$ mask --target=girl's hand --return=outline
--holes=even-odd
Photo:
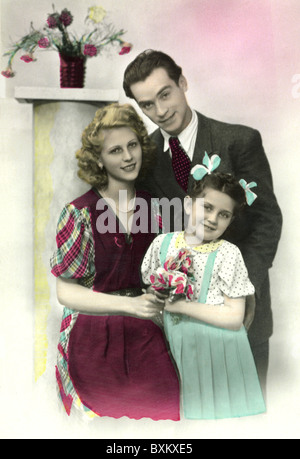
[[[176,301],[171,303],[170,301],[166,301],[164,310],[173,313],[183,313],[184,307],[186,303],[186,301],[184,300],[178,300]]]
[[[161,312],[164,306],[164,302],[158,302],[156,296],[151,293],[146,293],[137,297],[131,298],[130,314],[140,318],[146,319],[150,319],[154,317]]]
[[[226,328],[232,330],[239,330],[243,324],[245,308],[245,297],[233,298],[229,298],[224,293],[224,303],[220,304],[208,304],[190,301],[180,300],[173,303],[166,302],[165,310],[172,313],[183,314],[217,327]]]

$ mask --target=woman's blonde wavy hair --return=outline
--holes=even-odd
[[[82,136],[82,146],[76,153],[76,157],[78,161],[78,176],[83,180],[92,186],[101,189],[106,187],[108,183],[108,178],[104,167],[102,170],[98,165],[103,145],[104,136],[100,134],[102,130],[123,127],[128,127],[136,134],[142,149],[142,166],[138,177],[138,181],[142,178],[153,163],[156,147],[150,138],[142,120],[133,107],[129,104],[122,105],[115,103],[106,106],[96,111],[93,121],[84,129]]]

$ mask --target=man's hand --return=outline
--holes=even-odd
[[[243,322],[246,329],[248,331],[254,319],[255,313],[255,311],[256,303],[254,294],[246,297],[245,315],[244,320]]]

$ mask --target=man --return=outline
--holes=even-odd
[[[248,206],[243,215],[235,220],[227,239],[239,246],[242,253],[252,282],[256,291],[256,301],[254,321],[248,305],[245,326],[250,326],[248,335],[263,390],[265,390],[269,353],[269,340],[273,330],[268,270],[271,268],[281,234],[282,216],[274,194],[270,167],[262,145],[262,141],[259,132],[246,126],[229,124],[208,118],[190,108],[186,98],[187,81],[180,68],[171,57],[159,51],[147,50],[139,55],[127,68],[124,75],[123,87],[127,96],[135,100],[145,115],[159,127],[151,136],[157,145],[157,155],[154,168],[142,185],[155,197],[160,199],[165,197],[171,200],[176,197],[183,201],[191,186],[191,175],[184,183],[180,182],[179,171],[185,169],[189,170],[197,164],[201,164],[206,151],[208,155],[217,154],[222,158],[218,171],[232,174],[239,179],[243,178],[248,183],[254,180],[257,184],[256,192],[259,197],[252,206]],[[184,156],[178,169],[176,162],[178,149]],[[174,136],[180,141],[174,147]]]

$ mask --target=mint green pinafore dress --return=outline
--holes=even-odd
[[[245,328],[235,331],[213,326],[192,318],[186,315],[176,315],[175,321],[172,313],[164,312],[164,319],[165,332],[181,378],[182,400],[184,418],[190,419],[217,419],[247,416],[263,413],[266,409],[253,357]],[[215,263],[220,247],[208,254],[203,273],[198,301],[206,304]],[[160,250],[161,264],[163,264],[168,252],[168,248],[173,235],[168,235],[163,238]]]

